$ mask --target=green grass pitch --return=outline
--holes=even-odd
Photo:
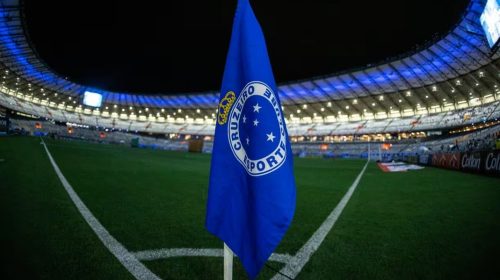
[[[372,162],[337,223],[296,279],[498,279],[500,275],[500,179],[432,168],[404,173],[384,173]],[[66,177],[85,204],[113,236],[131,252],[164,248],[222,248],[222,242],[209,234],[204,227],[210,155],[147,150],[106,145],[46,140],[51,153]],[[20,137],[2,137],[0,143],[0,183],[0,238],[3,257],[0,279],[133,279],[127,271],[103,245],[75,208],[56,175],[38,138]],[[295,159],[295,174],[297,182],[297,209],[293,223],[276,252],[293,255],[311,236],[341,199],[364,165],[363,160],[313,159]],[[147,267],[163,279],[222,279],[222,258],[206,257],[182,257],[143,262]],[[241,266],[236,260],[234,279],[247,279]],[[268,279],[276,273],[265,266],[258,279]],[[269,261],[269,266],[279,270],[284,264]]]

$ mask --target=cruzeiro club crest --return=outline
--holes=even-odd
[[[274,93],[270,87],[263,82],[255,81],[249,83],[244,87],[231,109],[229,116],[228,135],[229,143],[233,153],[237,159],[244,167],[251,176],[258,176],[268,174],[278,169],[286,161],[286,133],[280,106]]]

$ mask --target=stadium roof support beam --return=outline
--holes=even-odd
[[[319,89],[323,94],[323,95],[327,96],[331,99],[333,100],[333,99],[330,94],[326,91],[320,86],[319,86],[315,80],[310,81],[315,85],[315,87]],[[333,109],[332,111],[331,107],[326,106],[324,107],[320,107],[320,111],[319,113],[322,117],[326,117],[325,115],[325,111],[328,111],[326,110],[330,111],[330,113],[334,114]],[[322,106],[319,104],[322,104],[322,101],[318,101],[317,105]],[[327,109],[324,109],[324,111],[321,111],[321,108],[324,108],[327,107]],[[326,83],[328,82],[326,81],[325,81]]]
[[[387,64],[387,65],[396,75],[400,77],[401,81],[403,81],[407,87],[408,89],[408,90],[412,88],[410,84],[406,79],[399,71],[395,66],[390,63]],[[405,95],[401,94],[402,90],[401,88],[398,92],[399,94],[399,99],[401,99],[401,98],[405,100],[408,104],[412,104],[403,96]],[[399,105],[399,100],[398,101],[397,103],[392,100],[391,100],[396,108],[400,111],[402,111],[401,109],[401,105]]]
[[[461,80],[464,80],[465,84],[469,87],[469,89],[473,88],[470,84],[465,77]],[[444,50],[442,46],[438,44],[436,44],[436,47],[440,49],[442,51],[447,51],[445,50]],[[451,70],[454,71],[455,75],[458,77],[462,76],[458,73],[455,69]],[[441,60],[445,62],[445,63],[449,65],[450,64],[443,59]],[[450,55],[454,55],[452,54],[450,53]],[[452,100],[456,101],[455,99]],[[431,52],[433,51],[431,50],[430,50]],[[462,65],[464,65],[463,62]],[[458,61],[457,63],[459,63]],[[464,67],[466,67],[465,65]]]
[[[364,103],[364,99],[361,99],[359,95],[357,95],[355,90],[353,89],[351,85],[341,78],[344,83],[348,87],[350,88],[353,93],[353,97],[350,99],[345,99],[351,101],[352,100],[356,99],[358,101],[357,103],[361,102],[362,103],[365,105],[365,107],[369,108],[369,106],[367,106],[368,105]],[[353,106],[359,104],[354,104],[354,100],[351,105],[355,108],[358,113],[361,114],[361,112],[357,107],[359,106]],[[351,74],[346,75],[355,81],[358,82],[358,80],[354,77]]]
[[[416,79],[418,82],[420,86],[426,93],[430,95],[432,91],[428,92],[430,91],[428,90],[425,83],[417,76],[416,75],[414,71],[408,64],[405,60],[401,60],[401,63],[406,66],[409,70],[410,71],[417,77]],[[413,63],[417,63],[416,61],[412,60]],[[408,59],[409,60],[411,60],[410,56]],[[448,99],[450,97],[445,93],[447,95]],[[440,103],[442,102],[437,101]],[[408,80],[407,82],[409,83]]]
[[[298,86],[302,88],[305,92],[308,92],[308,89],[302,84],[298,84]],[[316,98],[314,98],[316,99],[312,101],[312,103],[316,103],[320,101]],[[305,110],[303,107],[302,110]],[[313,115],[314,117],[314,113],[313,111]],[[311,117],[310,113],[309,116],[310,117]],[[309,112],[309,111],[310,110],[306,111]]]
[[[382,74],[384,75],[385,79],[389,80],[393,87],[398,91],[399,91],[398,87],[394,83],[386,74],[386,73],[379,68],[377,67]],[[394,72],[398,72],[397,71],[394,67],[389,66]],[[423,101],[421,102],[427,106],[427,102],[425,101]],[[406,81],[405,82],[405,83],[408,87],[408,82]],[[399,76],[399,71],[398,74]]]
[[[330,92],[326,90],[321,86],[316,83],[318,83],[317,81],[319,80],[314,80],[313,82],[328,98],[327,100],[323,100],[319,101],[319,104],[324,103],[326,103],[325,107],[326,107],[325,111],[329,111],[331,114],[335,114],[335,112],[332,108],[332,106],[328,106],[328,103],[335,105],[339,110],[341,108],[340,107],[335,100],[337,100],[339,96],[335,96],[333,93],[335,89],[334,89],[332,84],[326,79],[321,79],[321,82],[327,85],[331,88]]]
[[[450,55],[454,57],[455,57],[456,64],[457,63],[461,64],[463,68],[468,68],[468,67],[463,60],[456,56],[451,52],[450,51]],[[479,83],[481,82],[479,81],[478,81],[472,72],[478,70],[476,69],[473,70],[469,69],[469,73],[471,74],[465,76],[467,77],[474,80],[474,84]],[[472,61],[478,65],[480,65],[482,64],[478,62],[477,59],[472,56],[469,56],[471,61]],[[465,82],[470,86],[468,87],[475,88],[469,85],[471,84],[464,78]],[[435,45],[442,49],[444,48],[441,45],[437,44]],[[449,44],[453,44],[450,40],[449,42],[448,40]],[[454,72],[458,75],[460,74],[458,72]]]
[[[453,36],[462,43],[467,45],[472,48],[476,50],[478,54],[479,54],[484,58],[482,59],[488,60],[490,59],[489,55],[482,50],[482,49],[475,45],[469,42],[469,41],[462,37],[462,35],[458,33],[451,33],[450,36]],[[496,63],[490,63],[491,67],[496,69],[497,73],[499,73],[500,73],[500,69],[494,64]],[[484,67],[484,71],[490,72],[490,75],[494,76],[498,76],[498,74],[492,73],[490,71],[488,67]],[[491,90],[495,91],[495,89],[490,87]],[[478,61],[477,62],[478,64],[482,64]]]
[[[367,96],[373,100],[371,101],[376,101],[371,103],[377,104],[383,109],[387,112],[388,110],[388,108],[381,102],[376,98],[376,96],[370,94],[369,90],[360,82],[358,78],[351,74],[348,75],[355,80],[360,84],[363,91],[366,95]],[[367,108],[370,108],[371,113],[375,113],[372,107],[374,106],[371,106],[371,107],[365,103],[364,103]],[[367,76],[369,75],[366,72],[362,72]]]
[[[325,81],[332,89],[332,90],[337,92],[339,96],[345,97],[344,98],[344,100],[347,99],[343,93],[337,90],[331,82],[327,79],[325,79]],[[337,102],[338,99],[335,100],[335,104],[338,108],[340,113],[341,112],[345,112],[346,115],[349,115],[349,112],[345,110],[347,110],[348,109],[343,110],[345,109],[337,104],[341,102]]]
[[[439,82],[437,82],[433,77],[433,81],[434,79],[436,85],[439,83],[446,83],[453,89],[456,87],[451,84],[450,85],[449,79],[445,74],[441,72],[439,68],[426,56],[425,56],[422,54],[417,54],[419,57],[420,58],[427,62],[443,79],[443,81]],[[441,104],[440,100],[439,100],[433,92],[434,91],[429,92],[427,89],[426,92],[429,96],[432,96],[435,101],[439,104]],[[424,69],[428,74],[428,72],[424,67]]]
[[[289,108],[292,107],[292,112],[294,111],[295,110],[299,110],[300,106],[297,102],[297,101],[289,97],[284,89],[286,89],[284,88],[278,88],[278,94],[281,96],[285,96],[288,102],[287,103],[287,104],[281,106],[285,106],[285,108]],[[287,88],[290,90],[292,90],[292,88],[291,87],[287,85],[286,87]],[[285,112],[284,114],[286,114]]]

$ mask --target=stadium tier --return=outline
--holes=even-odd
[[[276,86],[261,29],[251,6],[254,0],[232,0],[237,6],[221,91],[146,94],[108,91],[72,81],[51,70],[38,54],[28,31],[42,25],[27,25],[28,0],[0,0],[0,223],[0,244],[5,257],[0,264],[0,279],[234,279],[355,279],[500,279],[500,0],[471,0],[457,23],[446,33],[405,54],[359,68],[298,81],[290,81]],[[208,20],[222,20],[221,4],[208,1],[188,2],[173,28],[182,36],[196,38],[190,53],[219,39],[206,29]],[[380,28],[366,28],[365,12],[392,24],[395,12],[409,19],[409,1],[385,17],[354,1],[358,8],[341,10],[342,27],[332,23],[332,35],[342,28],[368,42],[359,30],[392,33]],[[128,44],[132,38],[149,54],[157,54],[148,43],[138,39],[103,7],[105,1],[82,1],[82,5],[111,19],[118,28],[109,34],[125,32]],[[132,2],[133,17],[125,16],[127,24],[136,25],[151,16],[152,3]],[[100,26],[97,19],[71,6],[68,17],[83,16],[79,23]],[[302,0],[298,14],[281,13],[299,24],[308,20],[302,8],[314,4]],[[54,18],[59,28],[65,19],[46,15],[48,2],[34,0],[43,19]],[[188,33],[182,25],[203,29],[210,41]],[[99,40],[86,40],[79,48],[101,47]],[[414,11],[419,30],[428,16]],[[404,40],[401,35],[380,42],[396,45]],[[168,44],[177,46],[178,40],[161,30]],[[110,1],[114,14],[126,1]],[[262,1],[259,11],[270,10],[273,1]],[[142,79],[148,75],[138,76],[142,89],[153,83]],[[349,63],[355,56],[340,53]],[[300,67],[301,61],[282,55]],[[55,45],[47,34],[42,32],[42,38]],[[451,16],[451,7],[444,12],[433,13]],[[132,62],[126,67],[145,70]],[[333,10],[342,5],[327,1]],[[159,9],[161,17],[170,19],[165,11]],[[194,59],[198,66],[211,64]],[[312,44],[305,40],[309,56]],[[137,12],[138,4],[148,12]],[[167,49],[169,56],[181,54]],[[314,56],[328,62],[321,53]],[[288,4],[278,3],[280,11]],[[203,78],[208,72],[200,67]],[[280,48],[291,46],[288,40]],[[72,29],[69,36],[80,33]],[[272,24],[281,20],[271,17]]]
[[[439,113],[405,117],[387,118],[378,120],[338,121],[308,122],[288,121],[287,125],[290,136],[297,140],[301,136],[334,136],[379,134],[447,129],[477,124],[497,121],[500,117],[500,102],[496,101],[485,105]],[[81,124],[92,127],[137,132],[143,132],[159,134],[178,134],[189,135],[212,136],[214,132],[214,124],[208,124],[202,121],[185,122],[176,120],[159,122],[151,120],[147,121],[135,121],[109,117],[105,118],[97,115],[80,114],[52,108],[35,104],[6,95],[0,96],[0,102],[7,104],[9,108],[18,112],[28,112],[35,116],[41,116],[46,119],[73,124]],[[387,139],[381,137],[382,141]]]
[[[464,122],[477,122],[483,118],[496,119],[499,110],[497,101],[500,97],[500,55],[491,49],[482,29],[480,17],[486,2],[481,0],[473,0],[455,27],[446,35],[411,53],[359,69],[280,85],[278,90],[291,134],[295,136],[302,135],[332,135],[363,133],[378,133],[390,131],[429,129],[459,125]],[[89,125],[149,132],[209,135],[213,133],[217,109],[218,92],[213,92],[171,95],[143,95],[105,91],[72,82],[52,72],[36,54],[29,39],[25,36],[22,9],[18,0],[2,0],[0,4],[0,70],[1,74],[0,105],[24,113],[55,120]],[[467,120],[468,112],[480,117]]]
[[[309,156],[322,157],[367,158],[369,151],[374,159],[378,159],[386,161],[398,158],[403,159],[410,155],[432,154],[443,152],[472,152],[496,149],[496,144],[500,139],[500,120],[475,131],[456,132],[450,135],[422,137],[403,139],[399,138],[391,139],[367,139],[362,137],[356,140],[343,137],[318,140],[310,137],[307,141],[292,141],[292,148],[295,155],[302,157]],[[190,140],[205,140],[201,151],[205,153],[212,153],[212,137],[208,136],[186,135],[182,137],[176,133],[169,139],[134,133],[125,129],[109,129],[92,127],[73,124],[56,123],[48,121],[11,119],[10,130],[16,134],[38,136],[51,136],[58,139],[77,140],[83,140],[98,143],[116,144],[128,146],[136,140],[139,147],[164,150],[189,151]],[[388,149],[381,148],[389,143]]]

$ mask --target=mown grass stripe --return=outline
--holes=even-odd
[[[271,279],[276,280],[288,280],[284,275],[286,275],[291,278],[295,278],[307,263],[312,255],[316,252],[319,247],[333,227],[347,204],[360,181],[370,161],[368,160],[342,199],[312,236],[287,263],[283,269]]]
[[[160,279],[144,265],[118,241],[110,234],[91,212],[76,193],[73,188],[64,176],[52,156],[45,143],[42,138],[42,144],[57,175],[72,201],[82,216],[105,246],[119,261],[136,279]]]

